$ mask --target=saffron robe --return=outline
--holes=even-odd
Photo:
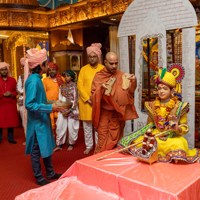
[[[109,73],[105,67],[104,69],[99,72],[97,72],[94,78],[92,86],[92,110],[93,108],[92,117],[92,121],[94,126],[97,130],[98,134],[98,143],[96,147],[95,152],[96,153],[111,149],[115,147],[123,133],[123,129],[125,124],[125,120],[129,120],[138,118],[138,116],[134,104],[134,92],[137,85],[136,80],[132,80],[128,88],[126,89],[122,89],[122,85],[123,81],[122,77],[124,73],[119,70],[114,74]],[[107,82],[111,78],[116,78],[116,81],[114,82],[110,96],[106,96],[104,93],[106,89],[101,85]]]
[[[36,135],[41,155],[43,158],[48,157],[53,154],[53,148],[55,147],[55,143],[52,130],[50,118],[50,114],[52,111],[52,104],[47,104],[47,100],[46,95],[43,84],[41,80],[42,76],[38,74],[31,74],[28,78],[25,83],[25,89],[26,95],[25,102],[25,106],[27,110],[28,117],[27,122],[26,148],[26,153],[29,154],[33,151],[32,150],[34,142],[34,138]]]
[[[104,66],[100,64],[99,64],[94,68],[89,64],[88,64],[81,68],[81,69],[79,73],[77,85],[78,90],[79,94],[79,119],[87,121],[85,120],[91,121],[92,119],[92,107],[89,103],[85,102],[88,101],[90,99],[91,95],[91,88],[93,79],[96,73],[104,68]]]
[[[19,126],[19,118],[17,108],[17,102],[16,98],[17,94],[16,87],[17,83],[15,79],[13,78],[8,76],[6,81],[1,76],[0,79],[0,128],[11,128]],[[4,97],[3,95],[6,91],[10,91],[12,93],[12,97]]]

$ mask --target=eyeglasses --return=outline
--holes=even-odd
[[[108,62],[110,66],[111,65],[118,65],[118,62],[113,62],[115,63]]]
[[[88,56],[89,59],[97,58],[97,56]]]

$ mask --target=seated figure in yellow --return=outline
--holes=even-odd
[[[156,84],[158,97],[154,101],[150,102],[145,102],[145,107],[147,111],[148,115],[148,121],[146,126],[122,138],[119,143],[120,146],[125,147],[132,146],[128,150],[130,153],[139,158],[145,158],[146,155],[152,156],[155,151],[157,154],[157,161],[164,162],[168,162],[181,160],[190,163],[196,162],[199,158],[199,151],[196,149],[189,149],[187,140],[183,136],[188,133],[189,129],[187,122],[187,114],[189,110],[189,104],[180,100],[181,87],[180,83],[184,75],[184,71],[181,72],[182,68],[175,68],[171,67],[171,72],[165,70],[167,69],[160,69],[154,77]],[[154,141],[152,138],[153,135]],[[144,148],[146,148],[147,152]]]

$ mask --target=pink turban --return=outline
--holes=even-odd
[[[92,53],[93,51],[98,57],[100,63],[101,61],[101,53],[102,55],[101,49],[102,45],[99,43],[92,43],[94,44],[90,44],[92,45],[86,48],[86,50],[88,55]]]
[[[3,67],[7,67],[8,71],[9,70],[9,66],[10,66],[8,63],[4,62],[0,62],[0,69],[5,68]]]
[[[37,66],[41,64],[45,61],[47,60],[47,54],[46,49],[42,49],[40,50],[36,48],[32,48],[32,49],[27,50],[27,54],[26,54],[25,58],[21,58],[20,61],[21,63],[24,67],[24,83],[28,77],[29,73],[29,69],[33,69]]]
[[[40,50],[36,48],[32,48],[32,49],[27,50],[26,58],[28,59],[29,68],[32,69],[41,64],[45,61],[47,60],[47,54],[46,49],[42,49]]]

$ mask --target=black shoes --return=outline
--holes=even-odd
[[[17,144],[18,143],[14,140],[8,140],[9,143],[13,144]]]
[[[59,174],[55,173],[52,177],[48,177],[49,180],[53,180],[58,179],[60,178],[62,174]]]
[[[50,183],[50,182],[44,179],[41,181],[36,181],[37,184],[41,186],[43,186]]]
[[[50,183],[50,181],[47,181],[50,180],[55,180],[60,178],[62,174],[58,174],[56,173],[51,177],[47,177],[47,178],[49,180],[47,180],[45,179],[44,179],[40,181],[36,181],[37,184],[41,186],[42,186],[46,185]]]

